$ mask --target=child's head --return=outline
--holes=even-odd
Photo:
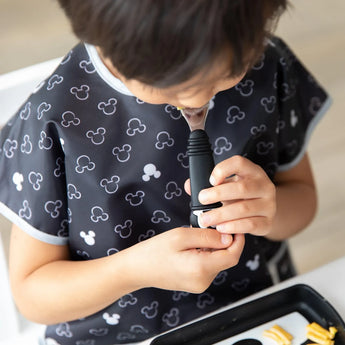
[[[58,0],[71,21],[74,32],[81,40],[98,46],[103,55],[113,67],[114,74],[126,80],[126,84],[131,89],[127,82],[132,80],[132,88],[149,86],[156,90],[175,92],[174,86],[189,89],[200,80],[209,84],[214,79],[224,78],[224,82],[214,86],[210,94],[229,88],[238,82],[250,65],[254,63],[262,52],[265,38],[270,32],[272,25],[286,7],[288,0],[85,0]],[[192,105],[176,100],[165,102],[166,95],[154,103],[169,103],[178,106],[197,107],[198,100]],[[141,97],[134,93],[145,101],[145,94]]]

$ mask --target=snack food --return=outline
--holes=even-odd
[[[334,339],[336,332],[337,334],[337,329],[334,327],[329,327],[329,329],[328,330],[324,328],[317,323],[315,322],[314,322],[306,326],[307,332],[307,338],[312,341],[314,342],[312,343],[307,344],[310,345],[315,344],[318,345],[333,345],[334,343]]]
[[[327,330],[317,323],[313,322],[306,326],[308,340],[310,340],[314,343],[309,343],[306,345],[334,345],[334,338],[337,331],[336,327],[331,327]],[[293,338],[293,336],[281,327],[277,325],[275,325],[268,330],[265,330],[263,333],[264,336],[270,338],[278,343],[278,345],[290,345]]]
[[[281,327],[277,325],[272,326],[269,330],[265,330],[263,333],[264,336],[272,339],[278,343],[280,345],[290,345],[293,338],[293,336]]]

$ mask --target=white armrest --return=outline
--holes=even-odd
[[[58,65],[62,58],[57,58],[51,60],[1,75],[0,76],[0,127],[10,119],[29,95],[39,83],[52,73],[53,71]]]
[[[4,248],[2,240],[1,233],[0,234],[0,340],[5,339],[19,332],[19,321],[17,317],[17,313],[16,308],[13,301],[9,283],[7,265],[7,261],[4,254]]]

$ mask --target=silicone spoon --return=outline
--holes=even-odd
[[[209,180],[212,171],[214,167],[213,151],[212,151],[208,136],[205,130],[205,124],[208,113],[209,103],[205,106],[197,109],[179,108],[182,114],[189,126],[191,132],[188,139],[187,154],[189,158],[189,167],[191,190],[191,203],[190,224],[194,227],[201,227],[198,220],[200,214],[209,210],[222,206],[221,202],[205,205],[201,204],[198,199],[199,192],[203,189],[211,187]]]

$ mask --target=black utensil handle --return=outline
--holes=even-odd
[[[214,163],[213,154],[207,133],[203,130],[199,129],[191,132],[188,140],[187,153],[189,160],[189,167],[191,190],[191,210],[190,221],[192,226],[199,227],[197,214],[200,212],[204,212],[208,210],[222,206],[220,202],[204,205],[199,202],[198,197],[199,192],[203,189],[211,187],[209,180],[212,171],[214,167]]]

